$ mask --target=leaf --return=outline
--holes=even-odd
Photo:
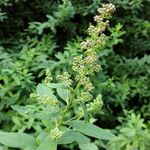
[[[12,120],[16,125],[21,127],[22,125],[20,121],[17,116],[12,116]]]
[[[21,114],[21,115],[26,116],[30,114],[34,114],[35,106],[32,105],[24,106],[12,105],[14,106],[11,106],[14,110]]]
[[[121,133],[127,136],[128,137],[134,137],[136,134],[136,129],[133,129],[125,127],[120,129],[120,133]]]
[[[8,133],[4,132],[0,132],[0,143],[7,146],[17,148],[27,149],[34,150],[36,149],[36,142],[34,138],[35,137],[33,137],[30,135],[23,133],[14,133],[12,132]]]
[[[98,147],[93,143],[87,143],[85,144],[79,144],[79,146],[80,150],[98,150]]]
[[[83,110],[85,122],[87,123],[88,121],[88,115],[87,110],[85,104],[84,104],[80,102],[79,103]]]
[[[53,141],[50,137],[51,136],[47,136],[39,146],[37,149],[38,150],[57,150],[57,143]]]
[[[10,107],[12,107],[12,108],[22,115],[26,117],[28,117],[40,119],[49,119],[57,117],[59,114],[59,110],[55,109],[57,108],[53,109],[52,108],[48,106],[46,107],[42,107],[42,111],[40,111],[36,112],[35,109],[36,111],[36,106],[31,105],[23,106],[14,105]],[[30,123],[33,121],[31,120],[30,120],[31,122]]]
[[[34,123],[34,118],[32,117],[30,117],[27,124],[27,128],[30,129]]]
[[[52,98],[53,99],[57,100],[56,96],[54,95],[52,89],[49,88],[49,87],[42,84],[39,84],[37,87],[37,94],[39,94],[41,96],[48,96]]]
[[[58,142],[60,144],[67,144],[75,142],[80,143],[86,143],[90,142],[90,139],[85,136],[82,134],[73,130],[68,130],[70,131],[66,131],[63,136]]]
[[[20,81],[18,77],[13,74],[11,77],[14,79],[17,85],[20,85]]]
[[[57,93],[64,101],[68,102],[69,98],[69,90],[65,89],[61,89],[59,88],[57,89]]]
[[[57,88],[55,89],[61,88],[62,89],[67,88],[67,85],[64,83],[48,83],[48,85],[47,86],[51,88]]]
[[[84,121],[72,121],[68,123],[68,124],[76,129],[80,132],[89,136],[94,137],[100,139],[110,140],[116,137],[115,136],[115,135],[110,132],[110,131],[100,128],[99,127],[89,123],[85,123]]]

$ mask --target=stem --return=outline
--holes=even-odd
[[[62,116],[60,120],[57,125],[57,127],[60,127],[63,121],[65,116],[69,109],[72,103],[72,100],[70,100],[70,101],[67,105],[62,114]]]
[[[84,104],[83,103],[79,103],[83,110],[85,122],[87,123],[88,121],[88,116],[86,108]]]
[[[74,88],[74,93],[76,93],[76,90],[80,87],[81,83],[81,80],[79,80],[79,81],[75,89]]]
[[[69,122],[73,120],[78,120],[84,115],[79,115],[81,116],[75,116],[72,118],[66,121],[67,122]]]
[[[72,102],[75,96],[76,90],[80,87],[81,81],[80,79],[76,87],[73,91],[73,96],[70,101],[67,105],[62,114],[62,116],[60,120],[57,125],[57,127],[60,127],[62,125],[64,118],[66,114],[70,108],[72,104]]]

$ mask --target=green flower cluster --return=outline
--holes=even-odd
[[[97,112],[101,109],[103,105],[102,96],[100,93],[96,98],[95,100],[94,98],[94,101],[86,105],[88,113],[89,112],[93,112],[91,113],[96,112]]]
[[[101,70],[101,66],[98,63],[99,59],[97,56],[97,52],[98,48],[103,46],[105,42],[105,34],[103,33],[108,26],[109,26],[109,22],[107,19],[111,18],[111,14],[115,11],[115,6],[112,4],[106,4],[102,5],[102,8],[99,8],[98,11],[99,14],[94,17],[94,21],[96,22],[96,25],[90,25],[88,29],[88,32],[89,36],[85,41],[80,44],[81,48],[84,52],[83,51],[82,55],[76,56],[73,61],[73,64],[72,69],[77,73],[76,77],[76,81],[80,84],[83,90],[80,93],[76,100],[76,102],[85,103],[88,112],[96,112],[101,110],[103,103],[101,94],[99,94],[92,102],[92,96],[90,92],[94,89],[92,88],[94,88],[90,79],[92,75],[94,75],[95,72],[99,72]],[[77,114],[83,114],[83,112],[79,106],[79,108]]]
[[[56,77],[59,82],[61,82],[65,83],[70,86],[71,86],[72,82],[71,78],[70,80],[71,75],[67,72],[66,71],[64,72],[60,75],[56,75],[58,76]]]
[[[46,72],[45,84],[48,84],[51,80],[52,82],[53,78],[49,69],[47,69]]]
[[[53,106],[59,106],[59,107],[62,111],[59,116],[56,120],[56,126],[50,133],[51,137],[53,140],[57,140],[61,138],[63,134],[63,132],[59,130],[60,126],[66,121],[64,120],[69,119],[66,117],[70,110],[75,110],[72,114],[76,115],[72,118],[76,118],[79,119],[83,117],[88,116],[88,114],[85,115],[86,112],[92,113],[100,111],[102,107],[103,103],[102,99],[102,95],[100,94],[94,99],[91,93],[94,88],[92,83],[91,81],[91,77],[95,75],[93,74],[101,70],[101,66],[98,63],[99,59],[96,52],[98,48],[102,46],[105,42],[105,36],[103,33],[108,25],[109,21],[105,20],[106,19],[111,17],[111,13],[114,12],[115,8],[113,4],[107,4],[102,7],[103,8],[98,9],[99,15],[95,16],[94,19],[96,21],[96,25],[95,26],[91,25],[88,29],[89,36],[85,41],[80,44],[82,52],[82,54],[78,56],[74,57],[72,64],[72,69],[75,73],[74,72],[74,76],[72,76],[67,72],[66,71],[56,76],[56,80],[60,83],[50,83],[53,79],[49,70],[46,70],[46,74],[45,83],[47,87],[45,88],[49,88],[49,86],[51,86],[52,94],[52,99],[49,95],[48,97],[42,96],[35,94],[31,94],[30,97],[35,101],[36,101],[41,104],[49,104]],[[67,98],[67,102],[65,106],[58,105],[58,101],[54,100],[53,97],[56,97],[56,99],[60,97],[64,100],[66,100]],[[67,84],[66,88],[62,87],[61,84],[63,85],[64,83]],[[57,89],[55,90],[52,89]]]
[[[54,141],[58,140],[63,136],[64,132],[60,131],[59,128],[55,127],[57,128],[53,128],[55,129],[51,130],[50,134],[52,140],[53,139]]]
[[[32,100],[37,102],[37,103],[45,105],[50,104],[52,106],[57,106],[58,105],[58,101],[51,98],[52,97],[46,96],[40,96],[39,94],[31,93],[30,95],[30,99],[32,99]]]
[[[77,99],[74,100],[77,102],[84,102],[82,103],[87,102],[91,101],[92,97],[93,97],[92,94],[91,94],[88,92],[81,92],[80,98],[79,96]]]
[[[112,4],[106,4],[102,5],[102,8],[99,8],[98,11],[99,14],[94,17],[95,22],[96,20],[96,26],[90,25],[88,29],[89,36],[85,41],[80,44],[82,50],[85,50],[83,54],[74,58],[73,63],[72,69],[78,74],[77,76],[77,80],[80,78],[84,81],[80,81],[84,83],[85,83],[85,80],[87,80],[86,76],[95,74],[94,73],[94,72],[98,72],[101,70],[101,66],[98,63],[98,59],[96,51],[98,48],[103,46],[105,42],[105,34],[103,33],[108,26],[109,25],[109,21],[105,19],[107,19],[111,18],[111,14],[115,11],[115,6]],[[87,85],[88,83],[90,84],[88,80]]]

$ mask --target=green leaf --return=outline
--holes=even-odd
[[[16,148],[35,150],[36,148],[36,142],[34,138],[35,137],[33,137],[30,135],[23,133],[14,133],[12,132],[8,133],[4,132],[0,132],[0,143],[7,146]]]
[[[87,143],[85,144],[79,144],[79,146],[80,150],[98,150],[98,147],[93,143]]]
[[[80,132],[89,136],[94,137],[100,139],[110,140],[116,137],[115,136],[115,135],[110,132],[110,131],[100,128],[99,127],[89,123],[85,123],[84,121],[72,121],[68,123],[68,124],[76,129]]]
[[[22,125],[20,121],[17,116],[12,116],[12,120],[16,125],[21,127]]]
[[[91,140],[82,134],[73,130],[68,130],[70,131],[66,131],[63,136],[58,142],[60,144],[68,144],[73,142],[82,143],[89,143],[90,141]]]
[[[20,81],[18,77],[19,76],[15,76],[14,73],[11,77],[14,79],[17,85],[20,85]]]
[[[11,106],[14,110],[21,114],[21,115],[26,116],[30,114],[34,114],[35,106],[31,105],[23,106],[14,105],[12,106]]]
[[[57,150],[57,143],[52,140],[51,139],[49,135],[48,135],[39,146],[37,149],[38,150]]]
[[[43,119],[41,120],[46,119],[50,120],[49,119],[57,117],[59,114],[59,110],[55,109],[57,108],[54,109],[49,106],[45,107],[42,107],[42,111],[40,111],[36,112],[35,109],[36,111],[36,106],[30,105],[22,106],[15,105],[11,106],[12,108],[22,115],[26,117],[36,118],[39,119]],[[31,125],[32,123],[32,120],[30,120]],[[27,127],[31,126],[28,124],[29,126]]]
[[[125,127],[120,129],[120,133],[121,133],[127,136],[128,137],[134,137],[136,134],[136,129],[133,129]]]
[[[63,89],[67,88],[67,85],[64,83],[48,83],[47,86],[51,88],[56,88],[56,89],[60,88]]]
[[[27,128],[30,129],[34,123],[34,118],[32,117],[30,117],[27,124]]]
[[[79,103],[83,110],[85,122],[87,123],[88,121],[88,115],[87,110],[85,104],[84,104],[80,102]]]
[[[64,101],[68,102],[69,98],[69,90],[65,89],[61,89],[59,88],[57,89],[57,93]]]
[[[54,95],[52,89],[49,88],[49,87],[42,84],[39,84],[37,87],[37,94],[39,94],[41,96],[48,96],[52,98],[53,99],[57,100],[56,96]]]

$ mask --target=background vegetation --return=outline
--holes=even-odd
[[[115,143],[119,149],[134,149],[148,150],[150,141],[150,126],[149,122],[150,116],[150,44],[150,1],[148,0],[78,0],[36,0],[32,1],[28,0],[0,0],[0,62],[0,121],[0,131],[26,132],[32,134],[39,123],[21,112],[16,106],[25,106],[35,104],[29,99],[29,95],[36,89],[37,84],[41,82],[45,77],[45,70],[49,68],[54,76],[63,71],[69,71],[72,58],[80,53],[79,49],[80,43],[87,35],[87,29],[90,23],[93,22],[93,17],[96,13],[96,10],[100,7],[102,3],[113,3],[116,7],[116,11],[110,23],[110,27],[105,33],[108,37],[105,45],[98,53],[100,63],[103,70],[96,74],[93,82],[96,89],[94,94],[102,93],[104,105],[102,111],[93,116],[93,122],[100,127],[110,129],[117,135],[117,138],[109,142],[107,148],[117,150]],[[75,144],[67,146],[63,146],[64,149],[73,149],[77,148]],[[98,149],[107,149],[104,145],[97,143]],[[87,148],[79,146],[83,150]],[[121,144],[126,146],[121,147]]]

